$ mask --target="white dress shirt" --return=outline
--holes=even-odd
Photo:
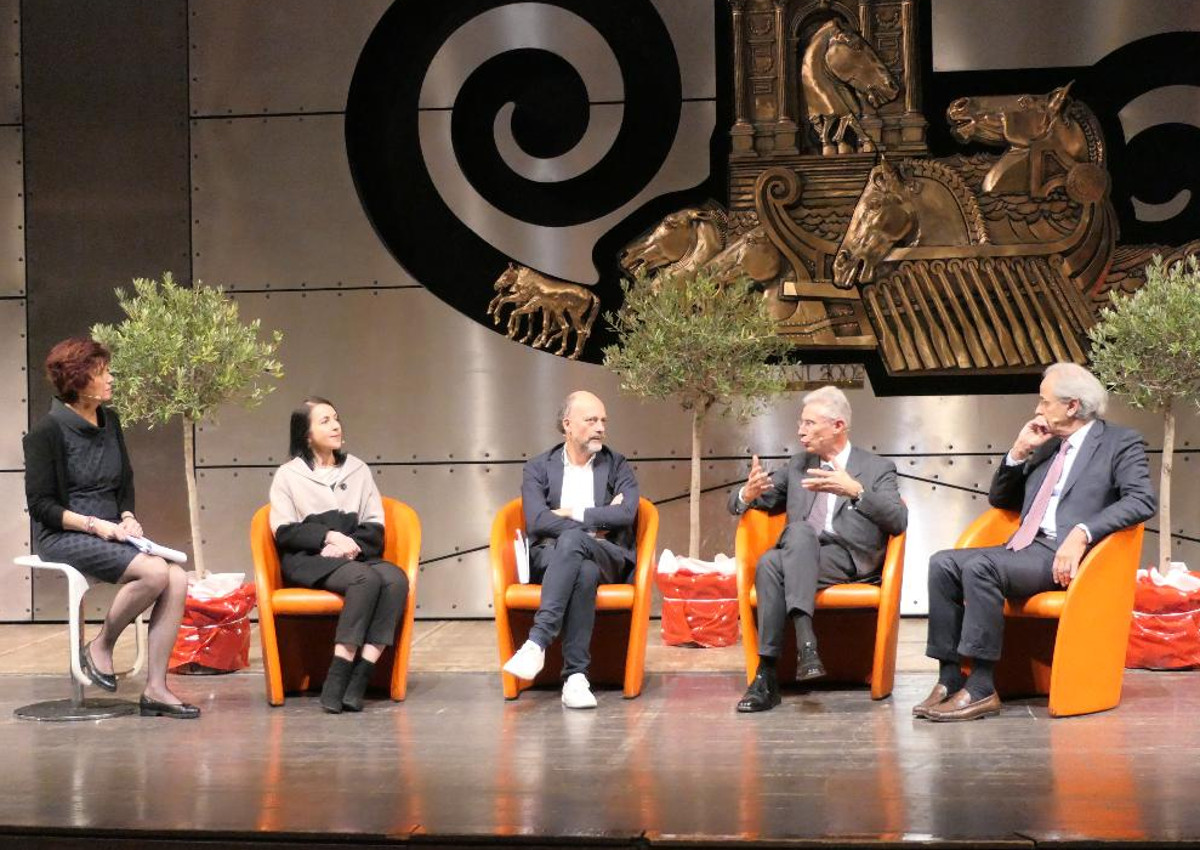
[[[816,498],[823,498],[827,499],[824,529],[826,533],[833,534],[833,526],[834,512],[836,505],[837,493],[822,493],[818,492]],[[845,469],[851,450],[851,445],[848,441],[844,447],[835,457],[837,467]],[[822,461],[821,466],[832,469],[834,467],[827,461]]]
[[[1070,447],[1065,455],[1062,472],[1052,492],[1043,518],[1039,528],[1042,534],[1051,539],[1056,539],[1057,533],[1056,516],[1058,503],[1064,486],[1068,479],[1073,465],[1081,447],[1095,421],[1091,420],[1065,439]],[[1077,525],[1083,530],[1089,543],[1093,540],[1090,530],[1082,522]],[[1013,466],[1023,463],[1014,459],[1010,452],[1006,457],[1006,465]]]
[[[595,454],[590,456],[584,465],[573,465],[564,445],[563,454],[564,474],[559,508],[571,510],[571,517],[579,522],[584,522],[584,511],[595,506],[594,473],[593,475]]]

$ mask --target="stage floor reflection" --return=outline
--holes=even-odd
[[[268,707],[258,675],[176,678],[178,691],[205,710],[200,722],[129,718],[82,724],[41,724],[16,720],[11,711],[23,703],[62,696],[63,677],[1,676],[0,736],[5,792],[0,795],[0,827],[144,834],[338,835],[340,840],[402,840],[409,837],[581,838],[674,843],[800,839],[903,842],[1012,841],[1021,844],[1062,841],[1167,842],[1200,838],[1200,807],[1195,802],[1195,781],[1200,773],[1200,674],[1129,672],[1122,707],[1102,715],[1051,721],[1042,699],[1009,702],[1000,716],[966,724],[937,725],[912,719],[909,709],[931,686],[928,675],[901,674],[892,699],[873,703],[865,689],[790,690],[781,708],[756,716],[733,712],[744,681],[730,674],[651,675],[641,697],[626,701],[618,691],[601,691],[595,712],[565,711],[556,691],[534,691],[505,703],[495,674],[414,674],[406,703],[371,702],[363,715],[323,715],[314,697],[292,697],[283,708]]]

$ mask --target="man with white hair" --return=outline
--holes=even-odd
[[[742,713],[770,710],[781,702],[776,667],[788,618],[793,622],[798,643],[797,681],[805,681],[825,676],[812,623],[817,589],[847,582],[878,582],[889,537],[905,531],[908,513],[898,493],[895,464],[850,443],[851,407],[843,391],[828,385],[805,395],[797,431],[804,450],[791,458],[787,467],[768,474],[754,455],[747,484],[729,496],[729,509],[735,516],[752,507],[775,513],[787,510],[787,524],[777,543],[758,560],[756,575],[760,651],[756,676],[736,708]]]
[[[988,497],[992,507],[1021,511],[1020,528],[1004,546],[942,551],[931,557],[929,567],[929,613],[927,655],[940,663],[939,679],[928,697],[913,708],[913,715],[940,722],[972,720],[1000,712],[1001,704],[993,680],[994,665],[1001,655],[1005,599],[1026,597],[1070,584],[1087,549],[1113,532],[1146,520],[1155,513],[1156,503],[1141,434],[1102,420],[1108,392],[1088,370],[1074,363],[1056,363],[1045,370],[1034,417],[1022,427],[1007,455],[996,470]],[[972,661],[969,677],[960,672],[965,659]]]
[[[506,673],[531,681],[544,667],[545,651],[561,631],[564,662],[562,704],[571,709],[595,708],[597,703],[587,678],[598,584],[630,583],[636,564],[636,522],[639,503],[638,485],[626,458],[605,446],[607,419],[604,403],[591,392],[575,391],[564,400],[555,423],[565,440],[525,463],[521,493],[526,532],[530,542],[530,569],[533,582],[542,586],[540,604],[527,640],[503,666]]]

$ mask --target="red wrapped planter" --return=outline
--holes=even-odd
[[[703,647],[723,647],[736,643],[739,638],[739,624],[736,579],[733,560],[697,564],[685,558],[668,558],[669,552],[665,552],[655,579],[663,600],[661,616],[663,641],[669,645],[695,645]],[[663,571],[664,564],[670,569],[674,563],[675,571]],[[728,563],[728,573],[721,567]]]
[[[256,603],[255,584],[246,583],[227,593],[211,598],[195,598],[189,592],[182,621],[170,659],[169,668],[172,672],[231,672],[249,667],[250,634],[251,628],[249,615]]]
[[[1200,576],[1184,571],[1171,573],[1165,578],[1146,570],[1139,570],[1130,635],[1125,666],[1129,668],[1176,669],[1200,666]]]

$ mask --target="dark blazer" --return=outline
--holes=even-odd
[[[45,528],[59,531],[63,530],[62,516],[69,502],[66,445],[60,425],[53,416],[47,415],[37,422],[23,439],[26,495],[30,518]],[[121,481],[116,495],[119,513],[134,512],[134,492],[133,475],[118,415],[111,408],[101,407],[98,412],[115,431],[121,459]]]
[[[1083,523],[1091,533],[1093,544],[1115,531],[1143,522],[1155,514],[1157,507],[1142,437],[1138,432],[1097,419],[1080,447],[1060,496],[1056,511],[1057,540],[1061,542],[1075,525]],[[1025,463],[1011,466],[1002,460],[994,476],[989,493],[989,502],[993,507],[1020,511],[1022,519],[1027,514],[1061,444],[1061,439],[1053,437],[1032,453]]]
[[[596,454],[593,463],[596,507],[586,509],[582,523],[570,518],[557,516],[552,511],[560,507],[563,481],[563,444],[560,443],[546,452],[531,459],[525,464],[521,492],[526,531],[532,546],[545,539],[552,539],[571,529],[582,529],[588,531],[604,530],[608,532],[607,541],[622,549],[628,567],[636,563],[636,521],[640,494],[632,470],[624,457],[606,447]],[[618,505],[610,504],[618,493],[623,494],[623,502]]]
[[[895,465],[889,460],[852,445],[846,466],[847,472],[864,486],[864,491],[857,506],[845,497],[836,497],[832,523],[834,541],[850,551],[858,575],[865,576],[878,571],[882,565],[889,537],[904,532],[907,524],[907,509],[899,496]],[[821,460],[819,456],[805,452],[793,456],[786,467],[770,473],[773,486],[746,506],[739,501],[740,486],[730,494],[728,505],[731,514],[740,515],[748,507],[758,508],[775,515],[786,509],[789,526],[804,522],[818,493],[804,488],[800,482],[808,477],[807,470],[819,467]]]

